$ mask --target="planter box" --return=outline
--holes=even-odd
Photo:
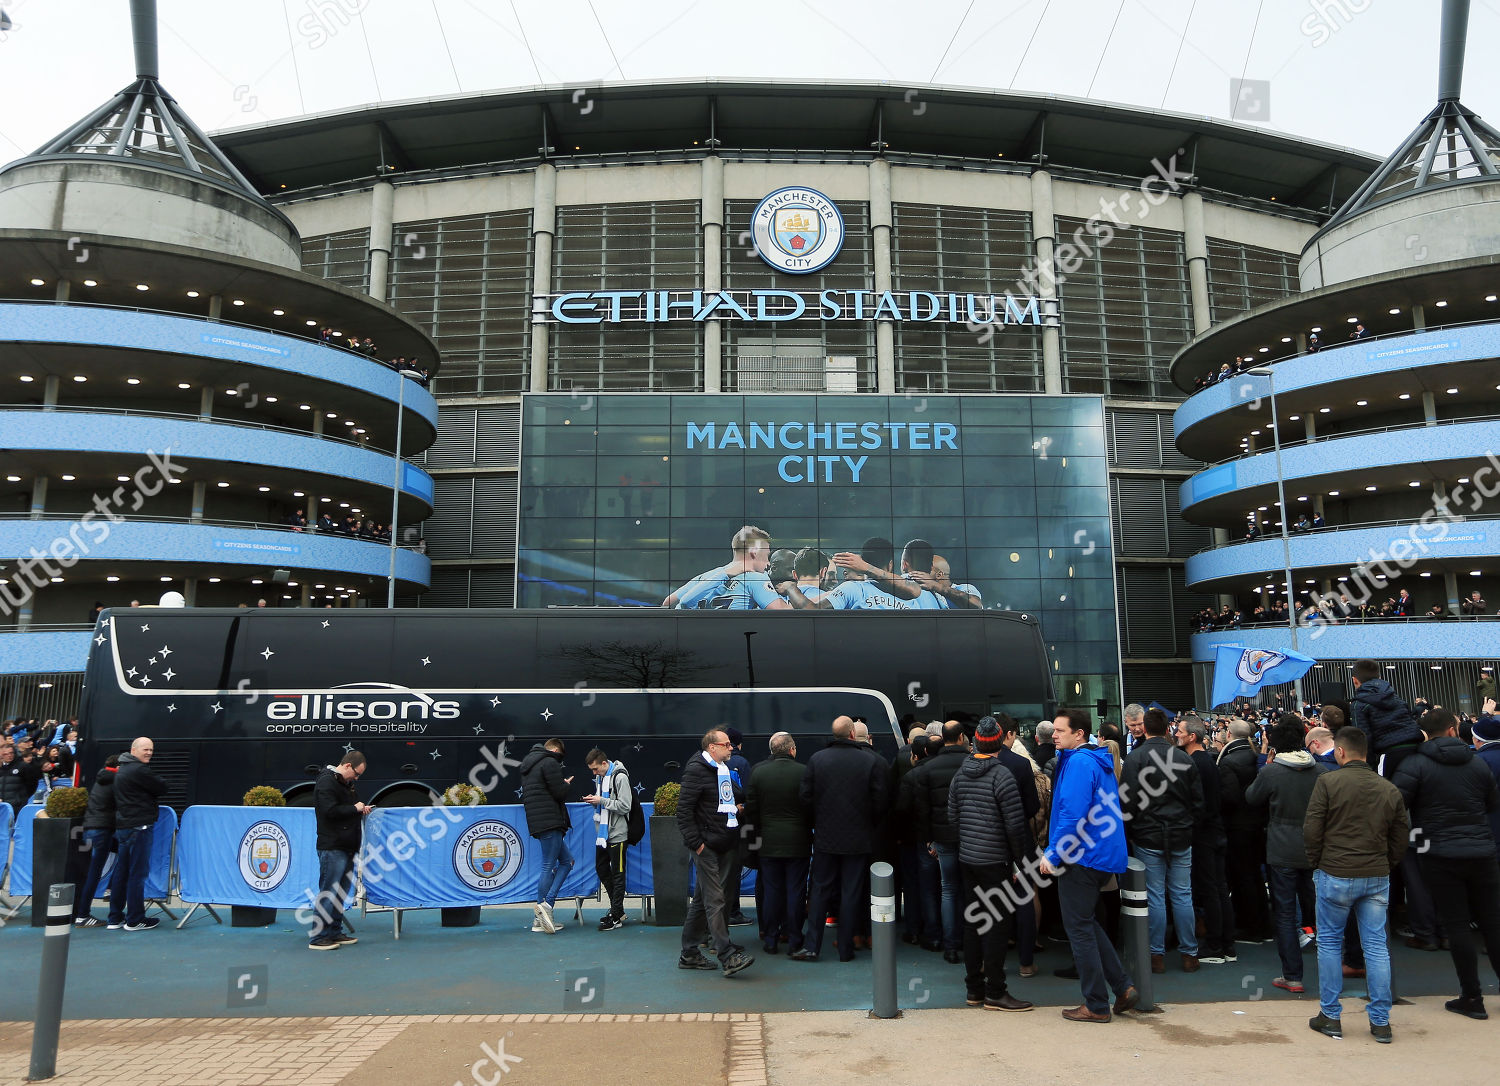
[[[69,882],[73,885],[75,906],[88,872],[90,854],[83,842],[82,817],[70,819],[37,818],[33,823],[32,887],[31,927],[45,927],[47,922],[47,905],[50,885]]]
[[[441,912],[441,926],[446,928],[450,927],[459,928],[476,926],[480,923],[481,910],[479,906],[467,907],[442,907]]]
[[[231,927],[238,928],[256,928],[276,925],[277,909],[257,906],[232,905],[230,909],[231,913]]]
[[[651,853],[654,905],[654,922],[656,926],[681,927],[687,918],[689,854],[686,848],[675,816],[654,816],[650,818]]]

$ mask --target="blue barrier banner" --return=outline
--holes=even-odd
[[[165,899],[168,895],[168,886],[171,864],[172,844],[177,822],[175,811],[168,807],[160,807],[144,894],[146,899]],[[15,849],[10,875],[10,893],[15,896],[32,896],[33,822],[43,806],[30,803],[23,808],[14,828]],[[101,895],[108,888],[113,862],[112,857],[100,881],[97,893]]]
[[[179,894],[184,901],[272,908],[300,908],[315,900],[318,886],[315,811],[307,807],[255,807],[193,806],[186,810],[178,837]]]
[[[13,827],[14,820],[13,811],[9,803],[0,803],[0,835],[8,844]]]
[[[654,803],[642,803],[642,810],[646,820],[646,832],[638,846],[628,849],[626,856],[626,893],[636,895],[654,895],[651,846],[651,821],[654,811]],[[741,878],[741,896],[753,895],[756,885],[757,871],[744,868]],[[696,864],[689,871],[689,892],[694,891],[696,883]]]
[[[374,905],[396,908],[460,907],[536,901],[542,868],[540,844],[529,835],[523,805],[480,805],[471,807],[378,808],[366,819],[364,847],[360,856],[367,902]],[[575,864],[555,896],[560,898],[592,896],[600,885],[594,867],[595,839],[589,804],[568,804],[572,826],[564,839]]]
[[[151,856],[143,895],[146,900],[163,900],[167,898],[172,855],[172,847],[178,824],[178,819],[175,810],[161,805],[154,831]],[[103,869],[95,893],[96,899],[101,898],[109,888],[117,856],[112,852]],[[104,847],[110,847],[107,842]]]

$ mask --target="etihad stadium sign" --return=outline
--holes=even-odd
[[[887,321],[896,323],[962,324],[972,330],[982,326],[1057,326],[1060,318],[1056,298],[984,291],[870,290],[848,289],[801,290],[769,288],[732,290],[676,289],[636,289],[577,291],[534,296],[532,322],[566,325],[649,324],[718,320],[752,323],[782,323],[800,321]],[[757,204],[747,233],[757,255],[770,267],[788,275],[806,275],[826,268],[840,252],[845,236],[845,222],[835,203],[812,188],[790,187],[774,191]]]

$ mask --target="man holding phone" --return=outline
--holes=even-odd
[[[365,772],[366,760],[362,753],[350,749],[337,766],[326,766],[317,779],[314,792],[317,834],[316,845],[319,863],[319,894],[309,949],[322,951],[356,943],[358,939],[342,931],[344,905],[353,892],[354,857],[362,843],[362,820],[374,807],[359,800],[353,784]]]

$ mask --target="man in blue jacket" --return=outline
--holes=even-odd
[[[1115,876],[1126,870],[1127,860],[1123,819],[1111,752],[1107,748],[1088,745],[1092,734],[1092,718],[1086,710],[1066,709],[1055,717],[1053,739],[1058,753],[1048,840],[1040,868],[1042,876],[1056,875],[1061,913],[1079,975],[1084,1004],[1061,1014],[1070,1021],[1104,1023],[1112,1020],[1107,986],[1117,994],[1112,1010],[1121,1014],[1134,1007],[1139,996],[1095,913],[1101,889]]]

